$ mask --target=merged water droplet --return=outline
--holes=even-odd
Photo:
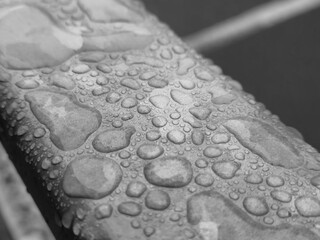
[[[89,156],[74,160],[68,165],[64,175],[62,183],[62,187],[65,193],[70,197],[83,198],[99,199],[108,195],[112,193],[119,184],[122,178],[122,172],[119,166],[116,162],[109,158],[99,159]]]
[[[320,215],[320,201],[314,197],[302,196],[303,197],[298,197],[295,201],[295,205],[297,210],[301,216],[308,217],[319,217]]]
[[[113,209],[111,205],[109,204],[103,204],[95,208],[95,216],[97,219],[101,219],[108,218],[112,215]]]
[[[145,176],[148,181],[152,184],[159,186],[168,187],[182,187],[187,185],[191,181],[193,174],[192,168],[190,162],[186,158],[178,157],[170,157],[166,158],[156,159],[151,162],[145,166],[144,171]]]
[[[133,126],[129,126],[121,129],[116,129],[106,130],[98,134],[94,139],[92,143],[93,147],[98,151],[100,152],[107,153],[117,151],[122,149],[126,147],[130,144],[130,141],[132,136],[136,131],[134,127]]]
[[[161,109],[165,108],[169,104],[170,100],[167,96],[163,95],[157,95],[150,97],[149,100],[154,106]]]
[[[217,133],[219,134],[215,134],[211,139],[213,143],[217,144],[221,144],[228,143],[230,140],[230,136],[228,134],[224,133]]]
[[[284,179],[281,177],[276,175],[272,175],[270,176],[266,179],[266,183],[271,187],[279,187],[284,185]]]
[[[185,142],[186,140],[186,138],[185,133],[179,130],[170,130],[172,131],[168,132],[167,137],[169,140],[175,144],[181,144]]]
[[[269,212],[269,208],[266,201],[263,198],[259,197],[246,197],[243,201],[243,205],[246,211],[253,215],[257,216],[261,216],[265,215]]]
[[[248,175],[245,180],[248,183],[255,184],[259,184],[263,182],[263,178],[260,175],[256,174],[253,173],[253,174]]]
[[[229,179],[233,178],[238,170],[240,169],[241,165],[238,163],[232,161],[226,160],[228,161],[219,161],[214,163],[212,167],[212,171],[213,170],[215,174],[224,179]]]
[[[170,94],[172,99],[176,102],[182,105],[187,105],[193,103],[193,99],[192,96],[187,93],[183,92],[184,91],[173,89],[175,90],[171,90]]]
[[[50,139],[56,146],[62,150],[72,150],[80,147],[93,132],[97,130],[101,123],[101,114],[96,110],[81,104],[77,101],[73,95],[68,95],[52,91],[40,90],[36,91],[30,92],[25,95],[25,99],[30,103],[31,109],[36,118],[50,130]]]
[[[200,120],[206,120],[210,115],[212,111],[213,110],[207,109],[209,108],[199,107],[192,107],[194,108],[190,108],[189,111],[193,116]]]

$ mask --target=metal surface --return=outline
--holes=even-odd
[[[73,239],[122,240],[152,239],[159,240],[203,239],[208,240],[250,240],[257,239],[292,240],[319,240],[320,200],[319,153],[303,141],[298,133],[284,124],[253,97],[242,90],[241,84],[222,74],[221,69],[201,57],[179,39],[136,1],[92,0],[31,1],[3,1],[0,10],[0,86],[1,118],[6,127],[6,138],[14,141],[22,156],[13,159],[16,165],[38,178],[40,195],[48,196],[37,200],[56,210],[58,226],[73,235]],[[44,217],[52,219],[51,211],[42,211]],[[23,176],[27,182],[30,176]]]

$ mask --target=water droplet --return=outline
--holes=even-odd
[[[157,117],[154,117],[152,120],[152,124],[156,127],[161,128],[159,127],[164,127],[167,123],[167,119],[161,116]]]
[[[141,158],[145,160],[148,160],[156,158],[160,156],[164,153],[164,151],[163,147],[160,146],[155,144],[142,144],[137,150],[137,155]]]
[[[135,98],[131,97],[127,97],[129,98],[125,98],[121,103],[121,106],[125,108],[130,108],[135,107],[138,103],[138,102]]]
[[[176,89],[172,90],[171,90],[170,94],[172,99],[176,102],[182,105],[187,105],[193,103],[193,99],[189,94],[184,92],[180,90],[174,90]]]
[[[135,216],[139,215],[142,211],[142,206],[137,203],[130,201],[126,202],[124,202],[118,205],[118,211],[123,214],[130,216]]]
[[[196,65],[196,61],[195,63],[194,59],[190,58],[183,58],[178,61],[178,67],[177,74],[182,75],[183,75],[187,74],[190,69]]]
[[[121,80],[120,84],[123,86],[127,87],[134,90],[137,90],[141,88],[140,84],[135,80],[133,79],[127,78],[122,80]]]
[[[241,165],[238,163],[231,161],[218,161],[220,162],[215,162],[212,167],[212,170],[220,177],[224,179],[229,179],[233,178],[238,170],[240,169]]]
[[[146,227],[146,229],[145,227],[143,231],[145,235],[145,236],[149,237],[155,233],[155,228],[151,227]]]
[[[277,216],[281,218],[286,218],[291,217],[292,214],[291,213],[288,209],[284,208],[280,208],[277,212]]]
[[[219,134],[215,134],[211,139],[213,143],[218,144],[223,144],[229,142],[230,138],[231,137],[227,134],[223,133],[217,133]]]
[[[141,74],[139,78],[144,81],[149,80],[155,77],[156,75],[157,77],[157,73],[153,71],[148,71],[150,72],[145,72]]]
[[[73,197],[84,198],[99,199],[108,195],[112,193],[119,184],[122,178],[122,172],[120,168],[116,162],[108,158],[100,159],[89,157],[83,157],[83,158],[74,160],[68,165],[63,178],[62,186],[64,191],[68,196]]]
[[[98,85],[103,86],[107,85],[109,82],[109,80],[104,76],[99,76],[98,78],[97,76],[96,82]]]
[[[320,201],[317,199],[313,197],[301,196],[303,197],[298,197],[295,201],[295,205],[297,210],[301,216],[308,217],[319,217],[320,215]]]
[[[157,95],[150,97],[149,100],[154,106],[161,109],[166,108],[170,101],[170,100],[167,96],[163,95]]]
[[[202,107],[192,107],[194,108],[190,108],[189,111],[193,116],[200,120],[204,120],[208,118],[210,115],[212,111],[210,109]]]
[[[154,141],[158,140],[161,136],[160,132],[156,130],[150,130],[152,131],[148,131],[146,134],[146,139],[150,141]]]
[[[160,54],[161,58],[166,59],[164,60],[168,60],[172,59],[172,54],[170,50],[166,49],[164,49]]]
[[[316,176],[312,178],[311,177],[310,183],[314,186],[318,188],[320,188],[320,175],[318,175]]]
[[[16,86],[22,89],[34,89],[38,87],[39,85],[40,84],[36,81],[31,79],[25,79],[18,81],[16,84]]]
[[[98,151],[100,152],[107,153],[115,151],[117,151],[126,147],[130,144],[130,140],[132,136],[135,132],[136,131],[134,127],[130,126],[122,129],[117,129],[107,130],[100,133],[95,137],[92,143],[93,147]]]
[[[200,68],[196,68],[194,71],[195,76],[199,79],[201,80],[208,81],[212,81],[214,80],[214,76],[211,73],[204,69],[199,67]]]
[[[154,210],[163,210],[169,207],[171,201],[168,193],[161,190],[152,190],[154,191],[150,191],[145,198],[145,203],[146,207],[147,207]]]
[[[176,144],[181,144],[185,142],[186,138],[185,134],[182,131],[178,130],[170,130],[172,131],[168,132],[167,137],[170,141]]]
[[[266,183],[271,187],[279,187],[284,185],[284,179],[282,177],[275,175],[271,175],[273,176],[269,176],[266,180]]]
[[[195,84],[192,80],[186,79],[182,79],[184,80],[180,80],[179,82],[181,86],[185,89],[190,90],[195,88]]]
[[[247,183],[255,184],[259,184],[263,182],[263,180],[261,176],[257,174],[253,174],[255,173],[248,175],[245,180]]]
[[[234,156],[236,159],[241,161],[245,159],[245,154],[241,152],[239,152],[234,155]]]
[[[143,114],[148,114],[151,110],[151,108],[145,105],[139,105],[137,109],[138,113]]]
[[[106,100],[107,102],[113,104],[117,102],[121,99],[121,95],[119,93],[115,92],[111,92],[107,95]]]
[[[198,174],[195,179],[195,183],[196,183],[201,186],[206,187],[208,187],[212,185],[214,181],[214,180],[211,174],[205,173],[201,174]]]
[[[234,200],[238,200],[239,199],[239,195],[238,194],[234,192],[230,192],[229,195],[230,198]]]
[[[79,65],[75,65],[72,70],[74,73],[78,74],[82,74],[86,73],[92,69],[87,65],[85,64],[77,64]]]
[[[37,91],[30,92],[25,95],[25,99],[30,103],[32,111],[38,120],[48,128],[50,132],[50,139],[61,150],[72,150],[81,146],[92,133],[98,129],[101,123],[101,114],[96,109],[90,108],[79,103],[78,103],[74,97],[66,94],[59,93],[43,90]]]
[[[139,198],[147,189],[146,185],[143,183],[139,181],[133,181],[128,184],[126,192],[127,196],[132,197]]]
[[[168,82],[167,81],[163,79],[158,79],[154,78],[148,81],[148,85],[155,88],[163,88],[167,86],[168,84]]]
[[[98,70],[104,73],[111,73],[112,72],[112,68],[109,66],[105,64],[98,64],[97,67]]]
[[[218,157],[222,155],[222,151],[218,148],[213,146],[210,146],[206,147],[203,151],[203,155],[209,158],[213,158]]]
[[[159,186],[168,187],[182,187],[188,185],[191,180],[193,175],[192,168],[190,163],[187,159],[180,157],[167,157],[169,158],[156,159],[151,162],[145,166],[144,171],[145,176],[148,181],[152,184]]]
[[[246,211],[253,215],[257,216],[261,216],[265,215],[269,212],[269,208],[265,200],[265,199],[258,197],[246,197],[243,202],[243,205]]]
[[[36,128],[33,134],[33,135],[35,138],[39,138],[44,136],[46,132],[44,128],[40,127],[38,128]]]
[[[98,219],[108,218],[112,215],[113,209],[111,205],[107,204],[102,204],[104,205],[101,205],[95,208],[95,217]]]
[[[49,81],[55,86],[66,89],[67,90],[71,90],[76,86],[74,82],[68,77],[61,73],[60,74],[56,73],[57,74],[54,74],[49,77]]]
[[[289,193],[285,191],[281,190],[273,190],[275,191],[271,191],[270,194],[273,199],[286,203],[290,202],[292,199],[292,195]]]
[[[206,168],[208,166],[208,162],[204,159],[197,159],[195,163],[195,165],[199,168]]]
[[[250,149],[254,153],[262,157],[264,161],[272,165],[277,166],[283,167],[288,169],[295,168],[303,164],[303,160],[300,156],[299,152],[294,146],[292,142],[271,126],[257,120],[250,121],[245,119],[236,119],[232,120],[228,120],[224,125],[232,134],[234,134],[241,144],[245,147]]]
[[[205,136],[204,135],[201,131],[197,130],[194,130],[192,133],[191,137],[192,141],[195,145],[201,145],[204,141]]]
[[[92,90],[92,95],[95,96],[100,96],[109,92],[110,92],[110,88],[106,87],[98,87],[100,88],[96,88]]]

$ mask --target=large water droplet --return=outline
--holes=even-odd
[[[176,144],[181,144],[185,142],[186,140],[186,138],[185,133],[179,130],[170,130],[172,131],[168,132],[167,137],[170,141]]]
[[[266,183],[271,187],[279,187],[284,185],[284,179],[281,177],[276,175],[272,175],[270,176],[266,179]]]
[[[320,201],[317,199],[313,197],[312,197],[303,196],[296,199],[295,202],[296,209],[298,210],[299,214],[305,217],[319,217],[320,215]]]
[[[63,150],[72,150],[80,147],[93,132],[97,130],[101,123],[101,114],[94,109],[80,104],[72,95],[68,95],[51,91],[40,90],[42,91],[38,91],[30,92],[25,95],[25,99],[30,103],[32,111],[38,120],[50,130],[50,138],[57,147]]]
[[[136,131],[134,127],[133,126],[129,126],[129,127],[118,129],[107,130],[100,133],[95,137],[92,143],[93,147],[98,151],[100,152],[107,153],[115,151],[117,151],[126,147],[130,144],[130,140],[132,136],[135,132]]]
[[[171,90],[170,94],[172,99],[176,102],[182,105],[185,105],[193,103],[193,99],[189,94],[184,92],[180,90]]]
[[[151,183],[158,186],[169,187],[182,187],[187,185],[191,181],[193,174],[192,168],[190,163],[187,159],[180,157],[169,157],[167,158],[157,159],[146,165],[144,169],[144,173],[147,180]]]
[[[265,199],[258,197],[246,197],[243,201],[243,205],[246,210],[253,215],[257,216],[261,216],[265,215],[269,212],[269,208],[265,200]]]
[[[169,104],[170,100],[167,96],[163,95],[157,95],[150,97],[149,100],[155,107],[162,109],[164,108]]]
[[[122,172],[120,168],[116,162],[112,160],[107,158],[101,159],[94,158],[88,156],[83,158],[72,161],[68,166],[66,170],[63,178],[62,185],[64,191],[68,196],[73,197],[86,198],[99,199],[108,195],[113,192],[116,187],[118,186],[122,178]]]
[[[194,108],[190,108],[189,111],[193,116],[200,120],[204,120],[208,118],[210,115],[212,111],[210,109],[202,107],[192,107]]]

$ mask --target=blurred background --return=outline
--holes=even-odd
[[[209,48],[201,51],[204,56],[210,58],[223,69],[224,73],[241,82],[246,91],[253,94],[259,102],[264,103],[269,110],[278,115],[284,123],[297,129],[302,133],[306,141],[320,151],[320,30],[320,8],[314,8],[308,12],[294,16],[289,20],[247,36],[239,40],[235,40],[222,46]],[[260,6],[281,1],[263,0],[183,0],[144,0],[147,9],[157,15],[160,20],[166,23],[182,38],[187,38],[202,29],[222,23],[251,11]],[[290,0],[280,0],[285,3]]]

